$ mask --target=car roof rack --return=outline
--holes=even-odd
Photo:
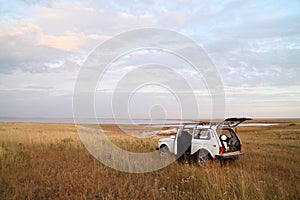
[[[186,126],[204,126],[209,126],[211,128],[213,126],[218,126],[219,128],[224,127],[235,127],[241,123],[247,120],[252,120],[252,118],[241,117],[241,118],[236,117],[234,118],[228,118],[222,121],[216,122],[203,122],[205,121],[199,122],[193,122],[184,123],[181,125]]]
[[[190,126],[188,125],[193,126],[211,126],[209,127],[218,125],[223,122],[195,122],[193,123],[184,123],[181,125],[186,126]]]

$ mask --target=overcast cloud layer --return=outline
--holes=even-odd
[[[150,27],[171,29],[187,36],[203,47],[219,71],[223,82],[226,98],[226,116],[277,117],[300,117],[300,2],[296,0],[286,1],[179,1],[156,1],[152,0],[136,1],[44,1],[35,0],[15,1],[0,1],[0,116],[29,117],[72,117],[72,95],[76,78],[81,66],[89,54],[94,49],[102,42],[120,33],[138,28]],[[193,70],[186,63],[178,61],[174,56],[152,51],[146,52],[136,52],[113,63],[96,92],[98,117],[113,117],[110,108],[111,92],[122,76],[146,60],[150,63],[158,63],[173,66],[175,71],[187,79],[198,95],[198,103],[201,110],[200,115],[190,117],[209,118],[211,105],[202,77],[197,77]],[[140,118],[149,117],[150,102],[166,102],[173,97],[156,88],[146,87],[136,95],[135,104],[130,102],[131,116]],[[166,116],[170,118],[176,118],[181,114],[173,110],[167,114],[157,110],[152,110],[154,117]],[[168,109],[172,110],[171,102]],[[174,109],[179,106],[174,104]]]

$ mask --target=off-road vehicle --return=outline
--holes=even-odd
[[[242,149],[242,145],[241,141],[238,136],[234,130],[234,128],[243,122],[247,120],[252,120],[249,118],[228,118],[221,122],[208,122],[186,123],[178,126],[177,135],[173,135],[168,138],[163,138],[158,141],[158,146],[157,148],[162,156],[169,154],[174,154],[178,158],[182,157],[183,155],[192,156],[196,159],[198,165],[202,166],[209,160],[213,160],[218,159],[223,160],[231,158],[237,158],[243,154]]]

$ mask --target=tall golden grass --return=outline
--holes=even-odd
[[[103,165],[89,154],[82,144],[76,132],[75,126],[71,124],[12,123],[0,123],[0,199],[300,199],[300,121],[283,121],[279,125],[268,127],[239,127],[237,131],[243,143],[243,149],[245,153],[239,160],[221,165],[217,162],[213,162],[209,167],[201,168],[194,163],[182,162],[176,162],[161,170],[149,173],[139,174],[131,174],[114,170]],[[137,152],[149,152],[155,149],[159,137],[154,137],[143,139],[135,138],[124,135],[115,125],[103,125],[104,130],[112,142],[127,150]]]

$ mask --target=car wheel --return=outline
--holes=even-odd
[[[162,146],[161,148],[160,146],[159,153],[161,157],[166,156],[170,154],[170,152],[167,146]]]
[[[209,153],[206,151],[200,150],[202,151],[199,151],[197,159],[197,164],[202,167],[206,165],[205,164],[209,161],[210,161]]]

